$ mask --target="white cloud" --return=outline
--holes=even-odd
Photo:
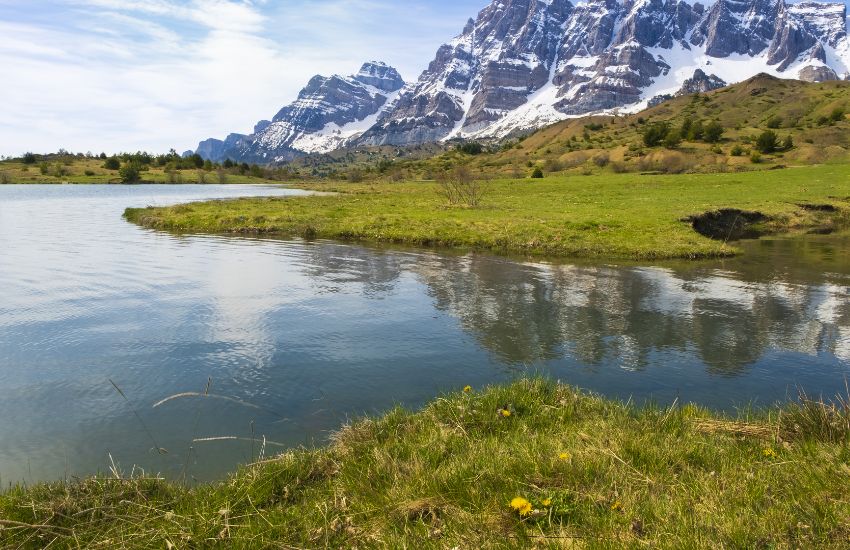
[[[465,19],[487,0],[457,0],[447,5],[431,0],[399,3],[387,0],[289,0],[282,2],[235,0],[51,0],[47,9],[27,11],[15,3],[0,1],[0,63],[4,68],[4,84],[0,89],[0,101],[5,113],[0,119],[0,154],[19,154],[27,150],[50,151],[62,147],[75,151],[168,150],[193,148],[201,138],[222,137],[232,131],[248,132],[256,121],[273,116],[315,74],[347,73],[355,71],[364,60],[381,59],[396,65],[407,79],[414,78],[430,61],[438,45],[462,29]]]

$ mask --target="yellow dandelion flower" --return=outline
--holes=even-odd
[[[545,498],[547,499],[543,499],[541,503],[543,507],[550,507],[552,504],[552,500],[549,498]]]
[[[774,458],[777,456],[775,451],[771,448],[765,448],[762,453],[764,457],[769,458]]]
[[[508,409],[501,409],[499,412],[502,417],[510,417],[512,414],[510,410]]]
[[[526,499],[521,497],[517,497],[512,500],[510,504],[511,508],[518,512],[522,516],[526,516],[531,514],[533,510],[531,503]]]
[[[568,452],[563,452],[558,455],[559,460],[567,461],[571,459],[572,455]]]
[[[611,506],[611,510],[614,511],[621,511],[623,508],[622,504],[619,500],[614,502]]]
[[[468,385],[464,387],[463,390],[464,393],[469,393],[472,391],[472,387],[469,385]]]

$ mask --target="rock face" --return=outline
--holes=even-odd
[[[222,150],[261,162],[285,159],[304,152],[325,151],[348,145],[406,145],[456,138],[501,137],[583,114],[640,110],[656,98],[707,91],[763,73],[779,77],[812,80],[847,78],[850,73],[850,40],[847,33],[847,14],[845,4],[810,2],[786,5],[785,0],[715,0],[708,8],[692,0],[554,0],[495,0],[469,21],[457,37],[437,50],[436,56],[416,82],[405,87],[397,71],[381,63],[366,64],[356,76],[315,77],[292,105],[283,108],[271,122],[260,122],[251,136],[244,136],[227,146],[205,142],[201,147],[205,153]]]
[[[196,152],[206,159],[220,161],[228,158],[242,162],[268,163],[290,160],[306,152],[335,150],[353,135],[358,135],[374,123],[379,113],[394,100],[405,83],[397,70],[381,62],[370,62],[363,65],[358,73],[350,76],[315,76],[299,94],[295,102],[282,108],[271,121],[259,121],[250,136],[232,134],[224,141],[209,139],[200,143]]]
[[[801,69],[799,76],[800,80],[811,82],[820,82],[840,80],[836,73],[831,68],[821,65],[819,66],[808,66]]]
[[[725,87],[728,84],[722,79],[713,74],[709,76],[702,69],[697,69],[692,77],[686,80],[677,94],[678,96],[700,93],[704,93]]]

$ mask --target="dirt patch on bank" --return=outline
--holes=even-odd
[[[756,211],[747,211],[736,209],[722,209],[687,218],[685,221],[692,224],[693,229],[702,235],[717,240],[728,241],[760,237],[768,232],[763,224],[769,220],[768,216]]]

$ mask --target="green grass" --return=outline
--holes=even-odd
[[[14,548],[351,548],[525,548],[533,546],[557,548],[841,548],[850,536],[850,456],[847,408],[808,403],[729,419],[691,405],[666,409],[619,404],[542,380],[522,380],[509,385],[445,396],[415,414],[398,408],[381,418],[360,420],[343,429],[326,448],[294,451],[244,468],[223,482],[190,488],[156,479],[91,479],[16,488],[0,497],[0,546]],[[522,516],[509,505],[516,496],[530,501],[532,512]]]
[[[830,229],[850,223],[850,168],[846,165],[827,165],[764,172],[727,174],[642,175],[632,174],[551,177],[543,180],[494,180],[481,208],[447,207],[435,183],[312,185],[313,189],[342,192],[336,195],[295,198],[248,199],[189,204],[167,208],[128,209],[125,217],[147,227],[185,232],[223,232],[252,233],[481,249],[495,252],[550,256],[635,258],[640,259],[713,257],[737,253],[734,245],[700,235],[683,219],[725,207],[761,212],[770,218],[759,229],[769,233],[813,228]],[[832,213],[802,208],[799,204],[827,204],[837,209]]]

